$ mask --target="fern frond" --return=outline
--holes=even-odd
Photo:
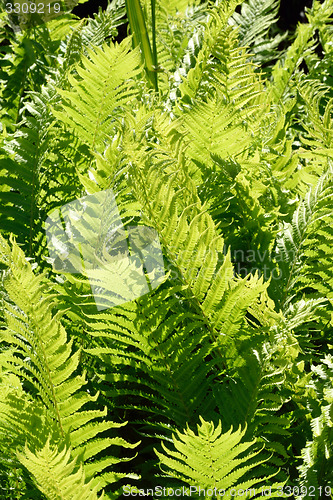
[[[227,10],[221,3],[216,12],[213,11],[205,30],[202,46],[196,58],[195,66],[189,70],[186,78],[182,75],[183,82],[178,86],[181,95],[179,104],[192,106],[195,100],[205,100],[209,97],[213,97],[218,89],[226,103],[232,103],[235,109],[243,111],[242,117],[249,120],[255,107],[264,105],[262,84],[252,65],[248,60],[248,56],[244,48],[239,48],[238,43],[237,31],[227,24]],[[227,7],[231,8],[235,6],[234,2]]]
[[[175,267],[179,281],[186,286],[195,297],[196,307],[203,315],[208,328],[214,336],[214,332],[219,332],[224,322],[230,327],[234,320],[229,324],[227,318],[238,318],[233,325],[239,324],[240,318],[245,315],[245,310],[255,298],[265,286],[261,279],[256,278],[246,279],[236,287],[232,282],[233,270],[230,257],[226,257],[221,267],[219,257],[223,251],[223,240],[219,234],[211,217],[199,201],[196,193],[187,193],[178,187],[176,175],[170,178],[163,176],[158,161],[151,166],[150,155],[132,169],[133,186],[136,195],[148,217],[149,222],[156,229],[167,252],[167,257]],[[246,289],[244,307],[239,304],[239,309],[233,311],[233,305],[237,295],[239,299]],[[218,308],[216,302],[212,297],[216,297],[220,302]],[[180,168],[179,173],[180,177],[186,173]],[[180,156],[178,165],[183,165],[183,161]],[[227,328],[222,332],[227,334]],[[234,327],[230,330],[234,334]],[[188,202],[184,203],[187,197]]]
[[[214,387],[214,393],[223,423],[228,428],[233,425],[247,425],[246,436],[257,438],[258,442],[264,443],[267,450],[275,454],[267,459],[271,466],[281,466],[287,457],[285,438],[288,434],[289,420],[287,415],[279,414],[283,405],[289,397],[281,390],[285,381],[284,368],[273,364],[272,359],[275,354],[273,346],[259,347],[260,351],[253,349],[251,355],[247,346],[254,345],[254,341],[243,338],[243,349],[239,349],[238,353],[234,352],[234,357],[242,358],[244,364],[239,367],[240,359],[234,360],[235,367],[227,377]],[[281,342],[278,349],[282,349]]]
[[[290,303],[285,311],[283,323],[285,328],[291,332],[292,331],[296,332],[301,330],[305,338],[306,324],[311,324],[312,321],[320,321],[320,311],[326,309],[327,305],[327,299],[324,297],[320,297],[315,299],[306,299],[308,300],[301,299],[294,303]]]
[[[11,49],[2,59],[1,66],[7,69],[4,80],[5,86],[0,95],[1,99],[1,119],[9,131],[13,132],[16,124],[20,121],[20,117],[22,110],[22,98],[26,90],[31,90],[28,85],[28,76],[33,64],[33,59],[32,54],[34,54],[32,42],[23,37],[24,40],[16,41],[12,44]]]
[[[313,36],[314,29],[318,26],[329,22],[332,8],[330,0],[326,0],[321,5],[318,1],[314,1],[312,9],[307,14],[309,24],[299,24],[296,31],[296,37],[293,43],[286,52],[284,63],[278,61],[273,69],[272,75],[273,79],[271,87],[274,98],[277,103],[286,99],[288,94],[295,85],[295,81],[294,77],[297,72],[302,60],[314,51],[315,43]]]
[[[49,132],[52,120],[47,111],[47,107],[43,107],[36,103],[33,114],[25,119],[24,125],[10,139],[5,142],[4,149],[7,156],[0,159],[1,183],[0,198],[1,202],[0,225],[4,234],[14,231],[20,242],[24,243],[28,254],[32,256],[36,243],[36,236],[41,230],[41,222],[44,217],[40,197],[43,172],[43,164],[48,154],[47,150],[51,140]]]
[[[163,75],[166,81],[164,83],[167,90],[168,84],[167,77],[174,78],[170,72],[178,72],[178,68],[185,63],[184,59],[191,50],[191,39],[193,43],[194,32],[199,33],[202,29],[202,24],[207,18],[207,4],[199,5],[199,2],[186,1],[182,2],[169,2],[164,0],[157,2],[156,8],[156,22],[157,30],[156,37],[158,60],[159,67],[163,70],[160,77],[163,82]],[[148,15],[148,24],[151,18]]]
[[[188,145],[186,153],[194,162],[199,162],[206,166],[211,162],[211,155],[217,155],[222,158],[234,157],[242,154],[242,152],[248,148],[251,141],[251,132],[246,130],[237,114],[237,110],[231,105],[225,105],[225,97],[218,92],[217,95],[205,102],[197,102],[194,108],[189,111],[184,113],[183,120],[184,131]]]
[[[181,428],[188,423],[196,424],[199,413],[210,417],[214,404],[211,392],[211,383],[217,374],[215,366],[222,363],[213,353],[214,347],[208,335],[203,319],[196,312],[183,287],[164,284],[161,288],[133,303],[117,307],[98,315],[90,315],[86,320],[85,329],[90,338],[89,342],[90,346],[85,350],[98,362],[98,376],[101,381],[100,388],[104,396],[115,403],[116,408],[123,409],[132,421],[132,432],[143,441],[139,452],[152,454],[152,446],[158,445],[158,438],[169,439],[171,431],[176,427]],[[149,484],[152,474],[158,473],[154,456],[141,471],[143,485]]]
[[[140,308],[135,315],[135,327],[126,319],[127,311],[118,309],[117,313],[105,315],[104,323],[96,323],[97,317],[91,317],[88,329],[95,337],[104,337],[109,347],[97,347],[85,351],[101,358],[105,365],[105,373],[100,373],[101,378],[107,382],[106,395],[118,398],[118,404],[127,408],[137,408],[144,412],[164,421],[170,420],[180,426],[197,418],[198,408],[205,408],[208,402],[207,397],[210,392],[209,381],[211,377],[210,373],[213,362],[206,359],[213,348],[204,330],[202,320],[193,313],[186,313],[185,303],[180,314],[173,310],[180,299],[178,295],[181,289],[170,288],[156,293],[152,297],[147,296],[140,299]],[[154,306],[156,299],[162,304],[158,309]],[[119,325],[120,313],[125,316]],[[202,347],[197,350],[198,343]],[[166,303],[170,309],[166,308]]]
[[[85,404],[97,401],[98,393],[94,396],[81,388],[87,383],[84,375],[77,374],[80,351],[72,352],[73,339],[68,343],[66,332],[60,321],[59,313],[55,316],[51,310],[56,306],[50,295],[50,285],[44,276],[35,276],[21,249],[13,242],[11,247],[2,236],[0,242],[0,259],[10,270],[5,280],[4,284],[10,302],[5,303],[4,313],[7,327],[0,332],[0,339],[11,347],[2,357],[3,366],[12,373],[26,380],[28,384],[35,392],[57,427],[61,439],[65,440],[66,436],[72,436],[72,455],[89,460],[93,457],[113,444],[132,446],[131,444],[109,437],[96,440],[96,436],[106,431],[124,424],[118,424],[108,421],[100,421],[101,417],[105,417],[107,411],[98,410],[80,411]],[[102,463],[89,469],[94,476],[114,462],[114,457],[110,458]],[[103,485],[103,476],[94,479]]]
[[[65,135],[50,112],[51,105],[58,98],[52,84],[48,84],[40,92],[30,93],[29,97],[25,99],[25,110],[26,115],[15,133],[6,137],[0,156],[0,199],[1,203],[0,216],[0,226],[4,235],[13,233],[28,255],[33,256],[40,263],[42,253],[45,249],[46,242],[42,229],[42,223],[46,218],[47,212],[58,206],[75,195],[79,195],[82,188],[79,184],[75,169],[80,167],[82,163],[82,155],[79,144],[76,148],[75,137],[69,135]]]
[[[164,453],[156,452],[160,460],[162,469],[166,466],[168,475],[179,479],[191,486],[214,490],[217,499],[228,498],[232,497],[231,487],[237,487],[245,490],[256,486],[256,495],[260,496],[263,488],[263,482],[269,480],[272,476],[248,479],[247,475],[249,471],[254,472],[255,468],[263,462],[260,455],[260,451],[250,451],[255,441],[249,442],[241,442],[246,430],[240,428],[234,431],[230,428],[227,432],[222,433],[221,421],[215,428],[213,422],[206,422],[203,418],[198,426],[197,433],[188,428],[182,432],[177,431],[173,438],[174,449],[170,450],[162,443]],[[274,483],[272,487],[270,499],[278,496],[278,489],[282,484]]]
[[[331,265],[332,259],[332,252],[330,243],[332,239],[332,204],[333,200],[332,185],[332,173],[329,171],[322,176],[314,188],[310,187],[305,199],[300,203],[293,216],[292,224],[284,224],[284,228],[277,240],[276,258],[281,272],[281,278],[279,285],[281,292],[280,306],[286,305],[296,294],[298,295],[307,289],[320,294],[321,296],[331,298],[333,282]]]
[[[279,60],[274,67],[272,73],[273,80],[272,85],[272,92],[277,103],[284,98],[287,99],[286,94],[294,82],[292,78],[300,65],[305,51],[309,51],[313,50],[313,42],[311,39],[312,31],[312,27],[308,25],[299,25],[297,29],[297,35],[293,44],[288,49],[286,53],[284,66]]]
[[[254,41],[265,37],[273,23],[277,22],[277,17],[279,5],[279,1],[275,0],[249,0],[242,3],[240,13],[234,13],[232,19],[239,27],[240,38],[244,45],[247,46],[254,42]]]
[[[308,397],[308,403],[319,416],[312,417],[310,422],[311,432],[312,435],[301,452],[302,463],[298,467],[300,474],[300,485],[308,487],[311,485],[315,485],[314,498],[319,499],[321,495],[320,486],[326,486],[325,495],[330,492],[333,485],[331,473],[333,465],[333,450],[332,446],[333,426],[332,412],[333,404],[333,365],[331,356],[327,356],[321,360],[321,364],[311,367],[313,377],[309,385],[310,389]],[[318,413],[318,402],[320,407]]]
[[[17,457],[16,451],[24,448],[26,441],[28,441],[33,449],[38,449],[44,445],[46,439],[49,434],[55,439],[59,438],[58,430],[47,413],[44,408],[35,401],[24,392],[20,380],[14,375],[10,373],[2,373],[0,385],[0,446],[1,450],[0,459],[0,494],[4,498],[11,498],[11,495],[22,494],[28,490],[30,495],[37,499],[41,499],[37,488],[35,488],[28,473],[24,469]],[[1,359],[0,366],[3,364]]]
[[[77,67],[77,75],[68,76],[72,87],[70,91],[59,89],[59,93],[63,100],[61,110],[54,108],[54,115],[76,133],[80,140],[88,145],[92,152],[104,150],[104,141],[112,132],[115,120],[123,115],[123,110],[131,99],[135,98],[136,92],[133,80],[140,71],[138,67],[140,63],[138,51],[130,51],[131,39],[127,38],[117,45],[98,47],[88,50],[88,57],[82,58],[82,65]]]
[[[22,453],[18,453],[18,457],[20,461],[29,471],[34,477],[40,491],[45,494],[47,499],[80,500],[93,500],[102,499],[105,495],[97,496],[98,486],[92,487],[92,482],[86,483],[82,466],[76,468],[76,460],[71,460],[71,450],[64,448],[61,450],[56,446],[51,446],[49,439],[43,448],[33,453],[27,445]]]
[[[311,154],[313,155],[318,151],[319,154],[325,154],[325,149],[329,150],[333,149],[333,137],[332,116],[333,99],[330,99],[325,106],[324,113],[321,112],[322,102],[330,89],[326,86],[313,80],[303,79],[298,86],[298,90],[306,108],[304,117],[301,122],[307,134],[300,138],[306,146],[311,146]],[[328,156],[330,151],[327,151]]]
[[[94,47],[98,46],[101,47],[106,40],[113,39],[117,37],[119,27],[125,23],[126,18],[124,19],[126,13],[125,8],[125,0],[113,0],[107,4],[106,10],[99,9],[99,13],[95,14],[93,19],[89,19],[86,25],[82,30],[82,42],[85,47]]]
[[[235,12],[231,18],[231,22],[238,27],[239,38],[241,46],[249,46],[251,49],[251,59],[256,63],[264,64],[273,59],[277,56],[277,49],[281,41],[285,39],[286,35],[277,34],[270,37],[269,33],[276,22],[278,18],[278,13],[280,0],[248,0],[242,3],[240,13]]]

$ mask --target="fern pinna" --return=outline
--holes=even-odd
[[[304,22],[288,32],[279,29],[280,0],[237,0],[206,2],[197,0],[111,1],[93,17],[80,19],[68,10],[46,22],[17,27],[3,5],[0,15],[0,324],[0,441],[0,497],[6,499],[115,499],[133,495],[169,498],[171,490],[198,498],[246,498],[332,498],[332,240],[333,236],[332,147],[332,0],[316,1],[304,13]],[[107,219],[93,213],[87,199],[109,190],[113,193],[126,242],[131,228],[148,229],[158,236],[165,272],[157,287],[139,297],[100,311],[96,305],[93,282],[82,265],[72,273],[65,265],[69,247],[60,239],[46,237],[51,214],[59,213],[60,229],[69,240],[77,239],[80,259],[86,236],[97,238],[100,256],[122,262],[123,253]],[[63,208],[78,199],[85,216],[73,231]],[[49,242],[61,256],[63,267],[58,266]],[[154,272],[149,263],[142,267],[143,278]],[[128,255],[134,259],[134,244],[129,244]]]

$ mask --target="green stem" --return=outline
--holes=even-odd
[[[152,23],[152,36],[153,60],[156,79],[156,86],[157,84],[157,69],[158,63],[157,58],[157,54],[156,33],[156,0],[151,0]]]
[[[157,64],[156,34],[155,21],[156,23],[155,8],[156,0],[152,0],[152,13],[153,35],[153,46],[155,43],[154,56],[152,51],[145,20],[144,14],[139,0],[125,0],[127,15],[133,37],[133,43],[134,47],[139,46],[141,50],[142,59],[145,66],[149,83],[158,92],[158,84],[156,68]]]

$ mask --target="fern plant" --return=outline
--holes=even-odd
[[[91,18],[79,19],[67,10],[47,22],[15,30],[5,11],[0,13],[0,403],[0,496],[4,498],[71,499],[119,498],[131,494],[169,497],[170,488],[200,498],[200,487],[206,498],[231,498],[236,488],[243,497],[332,498],[332,246],[332,99],[330,74],[332,66],[332,0],[314,1],[303,23],[284,34],[278,29],[279,1],[259,0],[200,2],[196,0],[112,1]],[[100,311],[95,298],[103,295],[103,268],[90,275],[84,265],[66,267],[72,246],[85,264],[84,249],[127,272],[126,262],[140,263],[149,292],[137,297],[135,278],[128,282],[134,299]],[[146,228],[157,237],[164,267],[154,268],[158,254],[145,261],[145,253],[130,236],[134,228],[138,235]],[[123,227],[122,240],[106,211],[102,216],[88,200],[113,191],[117,223]],[[45,237],[54,213],[59,214],[58,233]],[[162,278],[153,289],[150,276]],[[64,266],[56,266],[58,253]],[[81,212],[73,209],[78,199]],[[145,241],[152,252],[158,248]],[[117,294],[118,280],[111,284]]]

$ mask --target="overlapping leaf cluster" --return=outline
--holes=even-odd
[[[279,0],[157,1],[154,16],[147,0],[141,2],[147,33],[154,32],[158,65],[146,71],[137,37],[115,38],[131,2],[113,0],[92,19],[80,20],[68,13],[42,25],[14,32],[4,12],[0,16],[0,339],[0,497],[7,498],[76,499],[121,498],[124,489],[156,491],[155,487],[222,489],[213,498],[232,498],[232,489],[251,490],[251,497],[261,498],[268,487],[271,499],[293,490],[295,498],[317,498],[332,497],[332,424],[333,174],[332,90],[333,0],[316,1],[294,33],[281,33],[277,26]],[[70,201],[112,188],[124,225],[150,226],[157,232],[163,253],[166,278],[156,289],[134,301],[98,312],[86,275],[54,272],[46,241],[44,222],[49,214]],[[104,221],[94,218],[96,234],[101,234]]]

